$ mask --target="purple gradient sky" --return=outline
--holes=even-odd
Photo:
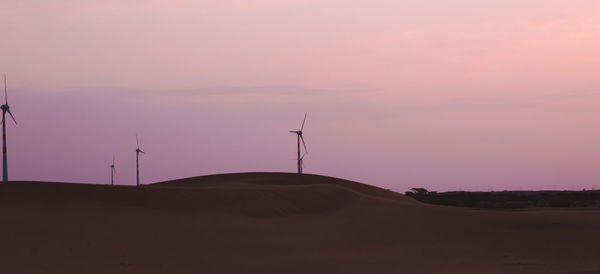
[[[4,0],[0,6],[0,23],[3,32],[0,47],[0,71],[7,72],[11,107],[20,125],[8,124],[10,179],[105,183],[109,180],[108,164],[115,154],[119,184],[135,184],[135,132],[148,154],[142,157],[142,183],[192,176],[226,172],[295,170],[295,136],[287,132],[300,125],[304,112],[310,112],[305,131],[309,154],[305,159],[307,172],[352,179],[400,191],[416,186],[440,190],[600,188],[600,2],[593,0],[467,0],[445,1],[336,0],[132,1]]]

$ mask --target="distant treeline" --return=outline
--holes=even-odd
[[[550,207],[573,208],[600,208],[600,190],[566,191],[520,191],[476,192],[457,191],[449,192],[430,192],[422,188],[413,188],[411,192],[406,192],[406,195],[425,203],[441,205],[469,207],[484,208],[537,208]]]

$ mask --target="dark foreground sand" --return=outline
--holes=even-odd
[[[137,188],[71,184],[22,182],[0,183],[0,273],[600,273],[600,211],[579,209],[499,210],[495,211],[425,205],[405,196],[357,183],[319,176],[272,173],[252,173],[200,177],[163,183]]]

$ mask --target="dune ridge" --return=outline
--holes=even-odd
[[[213,210],[258,217],[273,217],[325,211],[338,209],[354,201],[380,203],[391,200],[417,205],[416,200],[397,193],[361,183],[326,176],[284,173],[239,173],[202,176],[163,182],[138,187],[45,182],[10,182],[0,184],[0,206],[34,206],[38,205],[51,206],[123,206],[186,211]]]

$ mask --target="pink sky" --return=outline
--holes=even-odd
[[[113,154],[117,157],[118,184],[135,184],[135,133],[139,134],[145,154],[142,158],[142,183],[215,173],[251,171],[295,171],[295,136],[287,132],[300,125],[304,112],[310,112],[305,131],[309,153],[305,160],[307,172],[352,179],[400,191],[416,186],[439,190],[600,188],[600,2],[593,0],[518,0],[392,1],[388,0],[236,1],[66,1],[7,0],[0,4],[2,39],[0,46],[0,71],[7,72],[11,109],[20,124],[8,126],[9,175],[11,180],[39,180],[105,183],[110,179],[108,166]]]

